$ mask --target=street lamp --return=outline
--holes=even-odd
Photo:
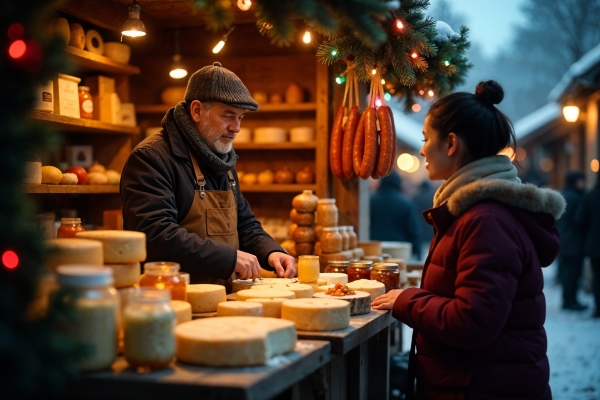
[[[563,114],[566,121],[571,122],[575,122],[578,120],[580,112],[579,107],[578,107],[574,104],[572,102],[568,102],[563,108]]]

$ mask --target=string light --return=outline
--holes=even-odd
[[[380,98],[376,98],[375,102],[375,106],[378,107],[380,107],[382,104],[382,102]]]
[[[306,30],[303,36],[303,42],[308,44],[309,43],[311,42],[311,35],[310,31]]]
[[[386,92],[384,95],[384,97],[386,101],[390,101],[391,99],[391,94]]]
[[[14,23],[8,28],[7,33],[8,36],[10,40],[18,40],[23,38],[24,34],[24,29],[22,25],[18,23]]]
[[[9,48],[9,54],[12,58],[17,59],[21,57],[25,54],[27,46],[23,40],[17,40],[13,42]]]
[[[343,76],[339,76],[337,77],[336,77],[335,81],[337,82],[335,83],[341,84],[345,82],[346,80],[347,79]]]
[[[415,103],[416,104],[413,104],[411,108],[412,108],[413,112],[420,112],[421,110],[421,106],[419,104]]]
[[[331,53],[332,56],[336,56],[337,54],[337,50],[332,50]]]
[[[413,167],[414,163],[414,159],[411,155],[407,153],[403,153],[398,157],[397,161],[397,165],[400,170],[405,171],[409,170]]]
[[[600,169],[600,161],[597,159],[592,159],[590,163],[590,168],[593,172],[597,173]]]
[[[19,263],[19,257],[14,251],[8,250],[3,253],[2,258],[2,262],[5,267],[9,269],[13,269],[17,267]]]
[[[395,92],[395,88],[394,90],[393,88],[388,91],[392,94],[396,93]]]
[[[404,26],[401,20],[397,19],[395,23],[396,24],[396,28],[400,30],[404,28]]]
[[[378,72],[377,71],[376,69],[372,69],[372,75],[374,75]]]
[[[525,160],[527,154],[524,148],[518,147],[517,146],[516,153],[516,160],[519,162]]]
[[[222,38],[213,49],[212,52],[215,54],[219,53],[224,46],[230,33],[235,29],[235,26],[232,26],[226,34],[224,34]]]
[[[252,5],[252,1],[250,0],[239,0],[237,1],[237,5],[242,11],[246,11],[250,9]]]
[[[450,62],[446,60],[445,62],[444,60],[444,65],[447,66],[451,65],[450,64]]]
[[[419,90],[419,95],[422,95],[420,96],[424,95],[425,91],[424,93],[424,90]]]
[[[419,56],[418,55],[417,52],[413,52],[411,55],[412,58],[415,59]]]
[[[381,84],[384,85],[385,84],[385,80],[383,79],[381,79]]]
[[[434,94],[433,90],[429,90],[428,93],[429,97],[433,97],[434,95]]]

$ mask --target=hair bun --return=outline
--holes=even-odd
[[[475,96],[481,101],[487,104],[492,105],[498,104],[503,100],[504,94],[503,89],[499,83],[493,80],[479,82],[476,88],[475,92]]]

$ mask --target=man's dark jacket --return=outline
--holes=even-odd
[[[595,188],[588,192],[582,200],[579,209],[577,210],[576,221],[583,231],[584,243],[584,255],[596,260],[600,260],[600,177],[599,181]]]
[[[576,217],[576,213],[581,204],[585,192],[578,189],[575,185],[578,178],[584,178],[584,175],[580,173],[571,173],[567,178],[566,184],[562,194],[566,202],[566,207],[565,212],[561,218],[557,221],[557,228],[560,234],[561,242],[560,251],[560,255],[564,257],[583,257],[583,243],[584,241],[581,227],[577,224]]]
[[[170,118],[164,118],[162,132],[147,138],[138,145],[129,156],[124,168],[120,185],[120,190],[123,209],[123,222],[125,230],[145,232],[147,239],[147,261],[169,261],[178,262],[181,266],[181,270],[190,273],[192,283],[206,277],[227,279],[234,270],[237,258],[237,250],[227,244],[210,239],[203,238],[182,228],[179,224],[185,217],[191,207],[197,187],[193,166],[187,148],[186,141]],[[232,170],[236,183],[236,197],[238,213],[238,230],[240,250],[256,256],[262,268],[272,270],[267,261],[270,252],[285,252],[262,228],[239,189],[237,172]],[[205,177],[207,190],[230,190],[227,173],[217,174],[197,156],[200,168]]]

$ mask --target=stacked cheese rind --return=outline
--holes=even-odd
[[[357,291],[353,294],[349,294],[342,296],[334,296],[326,294],[323,292],[316,293],[312,296],[317,299],[331,299],[342,300],[346,301],[350,303],[350,315],[355,315],[366,314],[370,312],[371,308],[371,298],[370,294],[366,292]]]
[[[193,284],[187,286],[187,300],[191,305],[193,313],[202,313],[215,312],[218,308],[218,304],[227,301],[225,287],[220,285],[208,284]]]
[[[84,239],[63,238],[47,240],[46,244],[49,249],[46,259],[46,264],[51,271],[55,271],[58,266],[63,265],[79,265],[102,266],[104,262],[103,244],[97,241]]]
[[[354,291],[360,291],[369,293],[371,296],[371,301],[380,296],[385,294],[385,285],[377,281],[373,280],[360,279],[349,283],[347,285],[348,288]]]
[[[320,331],[337,330],[347,328],[350,322],[350,303],[344,300],[330,299],[298,299],[285,301],[282,305],[281,318],[295,322],[297,330],[316,331]]]

